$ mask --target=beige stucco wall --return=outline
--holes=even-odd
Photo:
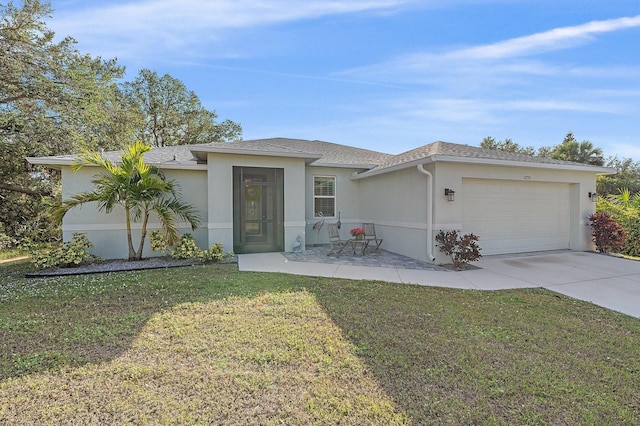
[[[65,216],[62,227],[64,241],[70,240],[74,232],[87,233],[89,239],[94,245],[92,253],[106,259],[119,258],[127,258],[128,250],[124,211],[120,206],[116,206],[110,214],[98,211],[96,203],[90,203],[71,209]],[[201,220],[201,226],[193,232],[188,224],[179,222],[179,229],[181,233],[188,232],[192,234],[201,248],[208,248],[206,221],[208,216],[206,197],[202,195],[207,193],[206,170],[163,170],[167,178],[175,180],[180,183],[183,200],[195,207]],[[87,166],[75,173],[68,167],[62,167],[62,177],[63,199],[67,199],[77,193],[93,190],[94,186],[90,181],[100,172],[100,168]],[[136,249],[139,242],[141,225],[137,223],[132,224],[134,245]],[[152,215],[149,222],[148,231],[161,228],[157,215]],[[162,255],[151,251],[147,239],[143,253],[145,257]]]
[[[375,222],[377,236],[384,238],[383,248],[387,250],[425,261],[427,260],[427,180],[425,175],[419,173],[415,167],[360,180],[362,222]],[[427,171],[433,167],[426,167]]]
[[[547,182],[564,183],[570,185],[570,237],[569,248],[573,250],[584,251],[593,249],[590,233],[590,229],[587,225],[587,216],[595,211],[595,205],[588,197],[588,191],[596,191],[595,173],[591,172],[528,167],[510,167],[486,165],[474,165],[458,163],[437,163],[434,177],[436,200],[444,201],[444,188],[451,188],[456,190],[456,202],[437,202],[434,213],[435,229],[451,230],[458,229],[465,233],[472,231],[462,229],[462,203],[458,202],[465,195],[462,189],[462,179],[467,178],[474,178],[517,181],[524,182]]]
[[[591,202],[587,196],[589,191],[595,192],[595,173],[589,172],[529,167],[512,167],[478,164],[438,162],[429,164],[424,167],[433,174],[433,238],[441,230],[459,230],[464,233],[473,231],[463,229],[462,222],[462,181],[466,178],[490,179],[537,182],[557,182],[570,184],[571,221],[570,228],[570,249],[584,251],[593,249],[590,233],[590,229],[587,225],[586,217],[595,211],[595,203]],[[427,177],[418,171],[416,167],[406,169],[360,179],[361,220],[375,222],[377,233],[384,238],[383,248],[428,262],[427,237]],[[435,259],[434,263],[442,264],[450,261],[431,242]],[[443,194],[446,187],[456,191],[456,201],[448,202]]]
[[[196,170],[165,169],[167,177],[180,182],[184,200],[195,206],[202,220],[201,226],[193,233],[199,246],[205,248],[220,241],[228,252],[233,248],[233,166],[276,168],[284,168],[284,250],[290,252],[299,234],[307,245],[328,243],[326,227],[317,232],[311,227],[323,218],[314,217],[313,204],[313,176],[332,176],[336,178],[336,211],[340,212],[342,238],[349,238],[349,229],[358,226],[363,222],[374,222],[379,237],[384,238],[384,249],[427,261],[430,245],[436,263],[448,263],[449,259],[440,253],[433,243],[433,239],[438,231],[456,229],[466,233],[473,231],[463,229],[462,201],[465,196],[462,183],[465,178],[531,182],[560,182],[570,185],[570,248],[574,250],[593,250],[591,235],[585,218],[595,210],[595,204],[588,199],[587,193],[595,190],[595,173],[532,167],[514,167],[479,164],[444,162],[432,163],[425,166],[433,175],[432,189],[427,188],[427,178],[414,167],[360,179],[352,178],[357,169],[313,166],[305,166],[305,159],[231,154],[209,153],[207,164]],[[111,214],[97,211],[95,203],[70,210],[63,222],[64,239],[69,240],[74,232],[86,232],[95,246],[93,253],[104,258],[126,257],[127,251],[124,213],[118,205]],[[93,189],[91,179],[100,170],[94,167],[86,167],[74,174],[69,167],[62,167],[63,198],[68,198],[74,194]],[[444,187],[456,190],[456,202],[447,202],[444,196]],[[433,217],[427,210],[427,194],[433,190]],[[149,230],[161,228],[155,216],[149,226]],[[428,223],[433,223],[432,241],[427,240]],[[337,217],[325,217],[323,223],[336,223]],[[144,256],[158,255],[150,250],[147,241]],[[192,232],[185,224],[181,228],[181,232]],[[135,233],[139,232],[139,224],[134,224]]]
[[[233,243],[233,166],[247,167],[284,168],[284,251],[291,251],[298,235],[304,236],[305,230],[305,164],[303,159],[297,158],[210,153],[207,160],[208,168],[208,184],[211,189],[208,198],[208,213],[207,225],[209,233],[209,243],[222,242],[226,250],[232,250]]]

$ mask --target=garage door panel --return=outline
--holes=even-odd
[[[463,205],[463,232],[472,232],[479,236],[483,254],[494,254],[569,248],[570,216],[569,184],[475,179],[463,179],[462,201]]]

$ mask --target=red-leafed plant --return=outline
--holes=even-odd
[[[358,227],[350,230],[350,234],[355,237],[359,236],[363,236],[365,233],[364,228],[360,227]]]
[[[480,252],[481,248],[477,244],[479,237],[471,233],[460,236],[456,230],[445,232],[441,230],[436,236],[436,240],[440,251],[446,255],[451,257],[453,266],[456,270],[460,270],[465,269],[468,263],[473,261],[477,261],[481,256]]]
[[[608,213],[604,212],[597,212],[592,214],[588,217],[589,223],[592,229],[593,240],[599,252],[604,253],[619,250],[623,247],[626,237],[626,232],[622,226]]]

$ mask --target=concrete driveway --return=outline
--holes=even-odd
[[[578,299],[583,300],[636,317],[640,317],[640,262],[595,253],[562,251],[540,254],[501,256],[488,256],[477,264],[486,272],[499,280],[494,282],[510,283],[518,287],[541,287]],[[469,277],[475,280],[482,275],[481,270],[476,270],[474,275]],[[485,281],[485,288],[491,281]]]
[[[354,279],[366,279],[464,289],[495,290],[542,287],[567,296],[586,301],[636,317],[640,318],[640,262],[595,253],[564,251],[548,252],[484,257],[473,265],[480,267],[461,272],[379,267],[290,261],[279,253],[239,255],[239,269],[245,271],[282,272],[304,275]]]

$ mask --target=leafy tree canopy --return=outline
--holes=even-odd
[[[55,42],[54,32],[48,29],[45,21],[53,12],[49,2],[37,0],[25,0],[18,2],[0,3],[0,223],[7,234],[17,238],[28,235],[40,240],[57,239],[60,233],[48,216],[46,206],[59,202],[59,176],[55,170],[30,166],[24,157],[69,154],[88,151],[121,149],[139,139],[155,146],[234,140],[241,138],[241,126],[229,120],[216,124],[216,114],[203,108],[195,93],[187,90],[183,83],[167,75],[160,77],[154,72],[144,69],[132,83],[119,83],[126,71],[114,59],[106,60],[81,53],[75,48],[76,42],[71,36]]]
[[[594,147],[592,143],[586,140],[580,143],[575,138],[572,132],[568,132],[561,144],[553,147],[540,147],[537,152],[533,146],[524,147],[514,142],[510,139],[499,141],[490,136],[484,138],[480,145],[482,148],[491,149],[514,153],[518,153],[528,155],[536,155],[541,157],[545,157],[600,166],[604,165],[604,160],[601,149]]]
[[[483,148],[503,151],[513,153],[518,153],[528,155],[536,155],[535,149],[531,146],[527,147],[523,147],[508,138],[503,141],[499,141],[492,137],[488,136],[483,139],[480,145]]]
[[[241,126],[233,121],[227,120],[221,123],[216,123],[217,114],[204,108],[194,91],[189,91],[181,81],[166,74],[161,77],[155,72],[144,68],[135,80],[124,84],[124,89],[128,100],[142,115],[142,123],[136,135],[139,140],[157,147],[174,145],[232,141],[240,139],[242,131]]]
[[[0,5],[0,219],[9,235],[19,237],[28,233],[37,237],[41,233],[47,234],[50,222],[43,214],[43,206],[52,203],[51,196],[55,191],[58,176],[50,170],[31,168],[24,157],[64,154],[95,146],[99,138],[93,132],[94,128],[108,125],[111,116],[109,98],[117,89],[115,79],[123,75],[124,69],[113,60],[107,61],[81,54],[74,48],[76,41],[69,37],[58,42],[54,42],[54,33],[46,27],[44,20],[52,11],[49,4],[35,0],[24,0],[20,7],[11,2]]]
[[[499,141],[490,136],[483,139],[480,145],[482,148],[491,149],[557,159],[613,168],[618,172],[614,175],[603,175],[597,177],[597,193],[604,197],[611,195],[618,196],[628,190],[631,196],[640,192],[640,161],[634,161],[630,158],[609,157],[605,162],[602,151],[587,140],[578,142],[572,132],[568,132],[560,145],[552,146],[545,146],[538,149],[537,154],[533,147],[523,147],[509,139]]]
[[[627,189],[631,196],[640,193],[640,161],[635,161],[630,158],[619,159],[618,157],[611,157],[606,160],[605,166],[615,169],[617,173],[613,175],[598,176],[597,181],[597,193],[604,196],[611,195],[617,195],[622,193]]]
[[[565,137],[562,143],[553,149],[550,154],[551,158],[588,164],[599,166],[603,166],[605,162],[601,148],[595,148],[590,141],[586,140],[582,142],[578,142],[571,131]]]

